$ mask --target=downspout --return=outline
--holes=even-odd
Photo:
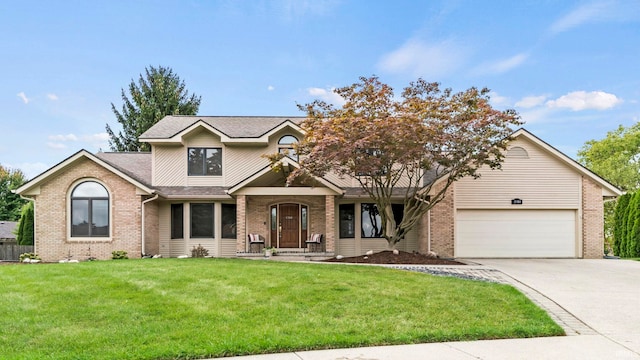
[[[34,229],[33,234],[33,244],[34,248],[33,253],[37,255],[37,250],[36,245],[37,247],[36,236],[36,215],[35,217],[36,211],[36,203],[35,199],[30,197],[26,197],[20,194],[20,198],[24,199],[25,200],[33,202],[34,211],[33,222]]]
[[[145,227],[146,229],[145,222],[145,206],[147,203],[158,199],[159,195],[157,193],[152,197],[148,199],[147,199],[142,202],[141,225],[141,254],[145,256]]]

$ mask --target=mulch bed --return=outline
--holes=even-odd
[[[366,255],[351,257],[345,257],[341,259],[333,258],[325,260],[323,261],[328,262],[356,263],[379,264],[399,264],[434,265],[467,265],[457,261],[431,257],[423,254],[400,251],[397,255],[390,251],[383,251],[370,255]]]

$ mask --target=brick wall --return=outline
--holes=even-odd
[[[455,221],[454,214],[454,191],[455,183],[448,188],[442,201],[435,205],[430,212],[430,225],[431,251],[435,252],[442,257],[454,257],[454,225]],[[436,185],[434,192],[440,191]]]
[[[588,177],[582,177],[582,211],[583,215],[582,224],[583,247],[582,258],[602,258],[603,254],[604,240],[604,213],[602,193],[601,187]]]
[[[325,213],[325,196],[307,196],[303,197],[291,196],[246,196],[246,229],[245,234],[241,239],[240,234],[241,230],[240,217],[238,217],[239,221],[237,251],[245,251],[246,234],[251,233],[257,233],[264,236],[268,246],[270,239],[270,206],[275,204],[284,203],[299,203],[308,206],[309,216],[309,224],[308,234],[315,233],[320,233],[325,234],[325,238],[332,236],[332,243],[335,243],[335,234],[327,234],[327,216],[335,216],[332,209],[330,215]],[[330,197],[333,205],[333,196]],[[276,246],[275,242],[270,245]],[[239,197],[237,198],[239,208]]]
[[[57,261],[70,255],[71,259],[84,260],[91,256],[100,259],[110,259],[112,250],[125,250],[131,258],[139,257],[141,252],[141,199],[136,193],[135,186],[86,158],[80,160],[61,170],[47,182],[41,185],[41,194],[36,196],[37,210],[35,214],[36,222],[35,234],[37,251],[44,261]],[[110,194],[111,230],[111,236],[108,240],[98,238],[87,241],[75,241],[69,237],[70,217],[68,213],[68,201],[70,192],[79,179],[96,179],[105,185]]]

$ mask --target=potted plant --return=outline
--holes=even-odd
[[[271,246],[270,246],[263,248],[263,250],[264,253],[266,258],[269,258],[276,253],[276,248]]]

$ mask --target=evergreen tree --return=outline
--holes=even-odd
[[[19,223],[17,229],[17,239],[18,245],[34,245],[34,213],[33,202],[29,202],[23,206]]]
[[[11,192],[24,184],[26,180],[24,174],[19,170],[14,170],[6,168],[0,165],[0,220],[9,221],[18,221],[21,209],[25,202],[25,200],[21,199],[19,195]]]
[[[145,69],[145,77],[141,73],[137,84],[132,80],[129,86],[129,92],[131,99],[125,94],[125,89],[120,90],[123,102],[122,110],[118,111],[113,103],[111,105],[112,109],[123,130],[116,134],[107,123],[106,130],[109,135],[109,145],[113,151],[150,151],[150,146],[146,143],[142,143],[138,141],[139,136],[166,115],[196,115],[202,98],[193,94],[189,96],[185,83],[169,68],[161,66],[157,68],[151,66]]]
[[[636,246],[638,243],[640,235],[640,191],[636,191],[633,195],[632,201],[629,205],[629,222],[627,226],[629,233],[627,233],[627,240],[625,244],[626,248],[624,252],[626,257],[632,257],[637,256],[636,250]]]
[[[614,233],[614,237],[613,250],[614,254],[619,256],[621,253],[621,245],[623,242],[623,238],[626,234],[626,219],[625,215],[628,208],[629,202],[631,197],[631,193],[626,193],[617,200],[617,204],[615,210]]]

